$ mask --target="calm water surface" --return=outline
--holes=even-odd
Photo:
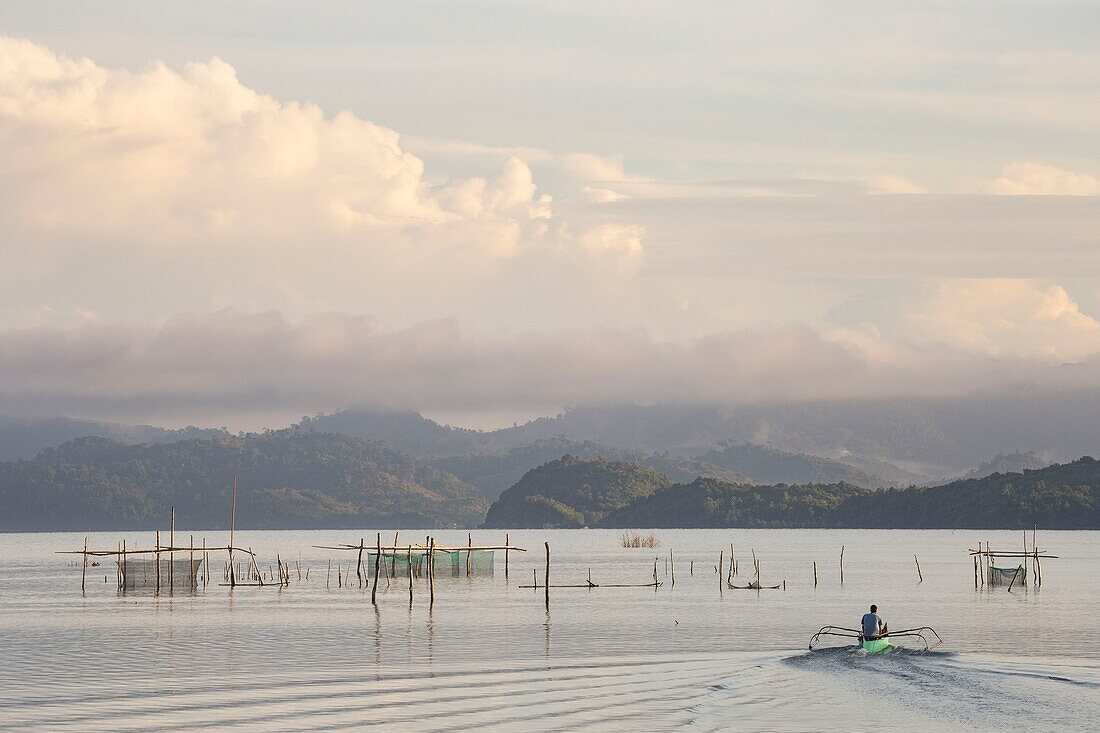
[[[612,531],[512,531],[512,542],[531,551],[511,558],[507,581],[500,553],[494,578],[440,578],[434,608],[429,608],[426,587],[418,580],[410,609],[407,580],[381,584],[376,609],[366,588],[337,588],[335,568],[326,588],[326,562],[354,562],[354,555],[314,549],[311,544],[355,543],[365,531],[238,532],[238,544],[255,548],[264,568],[280,553],[309,567],[309,579],[283,588],[228,588],[213,584],[198,593],[117,595],[113,568],[90,573],[87,593],[80,592],[80,568],[55,550],[80,548],[84,536],[57,534],[0,534],[0,729],[16,731],[185,731],[460,730],[743,731],[1092,731],[1100,715],[1100,532],[1039,532],[1039,546],[1061,557],[1043,564],[1043,589],[975,591],[968,548],[981,539],[1005,549],[1021,546],[1020,532],[703,530],[659,531],[660,549],[622,549]],[[818,627],[829,623],[853,626],[872,601],[894,628],[928,624],[946,639],[938,650],[868,656],[841,648],[807,653],[807,640]],[[545,540],[552,545],[552,583],[582,583],[590,568],[595,583],[647,583],[657,556],[662,588],[553,589],[548,613],[541,592],[518,588],[543,568]],[[744,576],[754,547],[767,584],[788,581],[786,590],[744,591],[722,589],[714,566],[733,541]],[[90,546],[150,545],[152,533],[91,535]],[[435,532],[438,541],[464,545],[466,532]],[[501,543],[504,532],[476,531],[475,543]],[[211,544],[226,543],[225,533],[195,531]],[[675,552],[675,587],[664,565],[670,548]],[[402,531],[402,541],[422,540],[427,531]],[[839,583],[839,552],[845,546],[845,583]],[[925,581],[919,583],[912,555],[917,554]],[[816,559],[821,582],[814,588],[812,563]]]

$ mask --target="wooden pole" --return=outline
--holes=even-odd
[[[327,562],[326,585],[326,589],[330,588],[331,566],[331,558],[329,558]]]
[[[510,536],[506,532],[505,553],[505,576],[506,580],[508,579],[509,569],[509,551],[508,547],[510,546]]]
[[[723,579],[724,556],[724,549],[720,553],[720,559],[718,569],[718,574],[719,586],[721,589],[724,578]]]
[[[546,557],[545,578],[545,603],[547,612],[549,612],[550,593],[549,589],[550,587],[550,549],[549,544],[547,541],[545,544]]]
[[[689,564],[689,575],[693,576],[693,570],[694,562],[692,559]]]
[[[409,585],[409,602],[411,607],[413,603],[413,575],[411,559],[412,555],[412,546],[409,544],[407,552],[407,570]]]
[[[818,585],[818,573],[817,568],[816,561],[813,561],[814,586],[816,588]]]
[[[374,581],[372,589],[372,594],[371,598],[372,604],[376,605],[376,595],[378,583],[378,579],[381,556],[381,549],[380,532],[377,535],[377,541],[375,565],[374,570]]]
[[[737,565],[734,544],[732,541],[731,544],[730,576],[737,576]]]
[[[1023,585],[1026,591],[1027,583],[1027,554],[1026,529],[1022,529],[1023,547],[1023,554],[1022,565],[1024,569],[1024,574]]]
[[[395,535],[393,545],[394,549],[391,556],[390,571],[390,577],[395,578],[396,576],[396,550],[399,537],[399,532],[395,532]]]
[[[675,575],[674,554],[672,549],[670,548],[669,552],[669,556],[671,571],[671,586],[674,587],[675,585]]]
[[[236,583],[232,549],[235,545],[234,537],[235,535],[235,521],[237,490],[237,476],[234,472],[232,479],[231,508],[229,564],[229,578],[230,586],[234,587]]]
[[[842,586],[844,582],[844,546],[842,545],[840,556],[840,582]]]
[[[919,583],[923,583],[923,578],[920,567],[919,562],[916,555],[914,555],[914,559],[916,567],[918,573]]]
[[[358,556],[356,568],[356,572],[360,589],[363,585],[362,566],[362,558],[364,543],[364,538],[361,538],[358,552]]]
[[[174,592],[174,550],[170,550],[169,555],[169,580],[170,592]],[[175,548],[174,538],[175,518],[175,506],[170,507],[170,541],[169,548]]]
[[[159,552],[160,547],[159,530],[156,533],[156,546],[157,552],[154,553],[156,564],[155,580],[156,584],[156,593],[160,592],[161,579],[160,574],[161,556]]]
[[[468,549],[467,553],[466,564],[466,575],[469,577],[471,573],[471,556],[472,550]],[[472,548],[472,533],[468,533],[468,548]]]
[[[87,550],[88,543],[86,535],[84,542],[84,552],[82,556],[83,560],[82,567],[82,582],[81,584],[82,592],[85,591],[85,587],[87,564],[87,557],[88,559]]]
[[[979,585],[978,559],[978,558],[975,554],[973,559],[974,563],[974,581],[975,589],[978,589]]]
[[[429,552],[427,560],[427,568],[429,591],[430,606],[434,604],[434,539],[431,539],[429,543]]]

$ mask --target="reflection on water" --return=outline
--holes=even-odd
[[[1040,544],[1063,558],[1045,565],[1041,591],[975,591],[967,548],[980,538],[1009,548],[1020,541],[1016,533],[698,530],[661,532],[659,550],[622,549],[615,531],[512,532],[512,542],[534,551],[511,559],[511,577],[439,579],[434,608],[427,604],[427,588],[418,581],[410,608],[407,582],[381,580],[375,608],[368,588],[326,588],[326,563],[348,558],[309,546],[344,534],[353,543],[365,532],[239,532],[243,542],[265,556],[299,557],[312,578],[286,587],[209,588],[174,595],[118,594],[101,569],[82,596],[79,569],[53,550],[81,547],[83,535],[0,535],[0,635],[0,729],[24,731],[353,730],[368,726],[396,730],[747,730],[1091,730],[1100,708],[1099,533],[1040,532]],[[871,656],[842,647],[805,652],[808,637],[824,624],[853,625],[873,601],[894,628],[929,624],[945,637],[945,645],[930,653],[903,651]],[[787,582],[786,590],[722,590],[715,570],[722,550],[728,563],[730,540],[741,554],[756,549],[765,583]],[[552,544],[554,582],[582,584],[590,569],[595,583],[648,582],[657,556],[661,588],[553,589],[548,613],[541,590],[519,589],[543,563],[542,542]],[[676,552],[676,587],[664,567],[669,547]],[[438,532],[437,541],[465,543],[465,533]],[[474,532],[475,541],[501,541],[503,532]],[[113,547],[120,537],[100,534],[89,543]],[[839,584],[839,548],[845,548],[845,584]],[[924,581],[918,582],[912,555],[919,554]],[[131,533],[129,543],[149,542]]]

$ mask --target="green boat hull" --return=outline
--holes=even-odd
[[[878,653],[886,651],[892,647],[888,638],[879,638],[872,640],[863,639],[861,646],[863,650],[869,653]]]

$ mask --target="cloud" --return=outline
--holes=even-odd
[[[1083,312],[1063,287],[1026,280],[987,279],[983,280],[946,280],[941,282],[920,302],[912,304],[906,317],[910,338],[942,343],[995,356],[1040,356],[1056,361],[1076,361],[1100,350],[1100,322]]]
[[[314,104],[276,99],[241,84],[233,67],[218,58],[173,69],[159,62],[141,71],[104,68],[87,59],[71,59],[25,40],[0,38],[0,177],[5,194],[0,201],[0,252],[7,264],[0,280],[59,282],[76,262],[96,262],[101,268],[142,267],[142,276],[179,281],[179,290],[193,289],[203,301],[176,305],[172,311],[244,298],[253,305],[307,310],[365,303],[332,303],[332,293],[353,287],[371,292],[370,300],[398,311],[410,297],[397,286],[415,272],[423,285],[447,287],[461,271],[476,290],[510,274],[519,261],[521,271],[566,264],[582,273],[632,277],[640,263],[641,232],[637,226],[583,228],[557,212],[550,196],[540,192],[527,162],[509,153],[493,175],[430,180],[422,160],[403,149],[397,132],[343,111],[330,115]],[[57,307],[99,307],[74,302]]]
[[[358,404],[419,409],[456,415],[492,413],[547,414],[566,406],[630,402],[745,403],[774,400],[958,394],[1024,383],[1061,384],[1062,374],[1050,361],[1023,358],[1005,359],[943,345],[919,345],[883,338],[872,326],[818,332],[802,327],[757,328],[718,333],[696,339],[662,340],[640,331],[601,329],[484,335],[466,333],[450,320],[393,329],[362,317],[331,313],[292,321],[277,313],[222,312],[175,317],[159,327],[122,326],[91,322],[60,329],[45,327],[0,332],[0,413],[65,414],[113,419],[247,424]],[[1097,385],[1100,373],[1094,364],[1071,378]]]
[[[1001,176],[985,186],[985,192],[997,195],[1050,195],[1073,196],[1093,196],[1100,195],[1100,180],[1091,176],[1040,163],[1026,162],[1012,164],[1005,167]]]

